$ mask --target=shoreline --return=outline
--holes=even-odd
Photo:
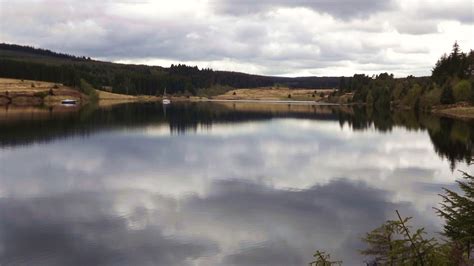
[[[280,100],[258,99],[206,99],[201,99],[198,101],[205,102],[228,102],[233,103],[231,102],[242,103],[264,103],[285,104],[290,104],[309,105],[330,106],[339,106],[344,104],[329,103],[327,102],[322,102],[303,100]]]
[[[338,98],[334,98],[329,95],[335,90],[327,89],[316,90],[302,89],[274,88],[257,88],[255,89],[240,89],[232,90],[220,95],[203,97],[195,96],[170,96],[171,102],[200,102],[233,103],[266,104],[278,104],[320,106],[342,106],[347,107],[364,105],[359,103],[351,103],[346,99],[340,102]],[[11,106],[15,108],[44,107],[60,107],[65,106],[60,102],[65,99],[73,99],[78,101],[77,107],[79,108],[90,103],[89,97],[76,89],[56,83],[39,81],[0,78],[0,106],[6,107]],[[126,95],[113,93],[100,90],[96,90],[98,98],[97,107],[109,107],[120,104],[133,103],[161,102],[162,97],[146,95]],[[444,117],[468,121],[474,119],[474,107],[468,103],[457,103],[459,104],[435,106],[431,110],[425,112],[435,116]],[[290,93],[293,97],[282,97]],[[396,108],[391,110],[396,113],[399,108]]]

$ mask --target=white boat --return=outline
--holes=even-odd
[[[171,102],[171,100],[167,98],[166,93],[166,89],[165,87],[162,101],[162,103],[166,105],[166,104],[170,104]]]
[[[78,100],[70,99],[65,99],[61,101],[61,104],[64,105],[76,105],[77,101]]]

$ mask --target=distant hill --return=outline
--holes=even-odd
[[[196,95],[207,91],[224,92],[233,88],[252,88],[278,86],[293,88],[307,88],[311,89],[326,88],[335,88],[339,86],[340,77],[296,77],[296,78],[255,75],[237,72],[223,71],[218,71],[183,65],[173,65],[168,68],[156,66],[122,64],[93,60],[88,57],[71,55],[33,47],[1,43],[0,48],[0,77],[38,80],[63,83],[70,86],[78,87],[81,79],[85,80],[96,88],[106,88],[116,93],[154,95],[163,93],[164,88],[167,88],[167,92],[173,94],[187,94]]]

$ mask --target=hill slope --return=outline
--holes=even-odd
[[[229,90],[233,88],[251,88],[275,86],[275,85],[292,88],[303,88],[314,89],[339,87],[339,77],[302,77],[294,78],[254,75],[236,72],[222,71],[215,71],[211,69],[201,69],[184,65],[173,65],[169,68],[154,66],[120,64],[93,60],[87,57],[81,57],[25,46],[6,44],[0,44],[0,77],[40,80],[63,83],[70,86],[77,87],[82,79],[86,80],[96,88],[105,88],[115,93],[153,95],[162,94],[165,87],[167,92],[173,94],[189,94],[196,95],[198,91],[217,86],[225,87]]]

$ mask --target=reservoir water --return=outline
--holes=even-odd
[[[346,265],[363,265],[365,258],[358,253],[365,247],[361,237],[387,220],[396,218],[395,210],[412,217],[414,226],[421,225],[435,237],[443,226],[432,207],[438,206],[443,187],[456,189],[455,180],[462,175],[457,170],[468,170],[468,163],[472,155],[473,123],[423,114],[407,113],[388,114],[360,108],[284,104],[226,103],[174,103],[169,106],[158,104],[126,104],[101,108],[84,107],[80,110],[2,107],[0,111],[0,265],[307,265],[316,250],[325,250]]]

